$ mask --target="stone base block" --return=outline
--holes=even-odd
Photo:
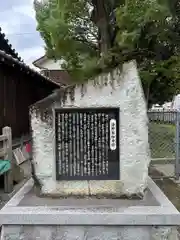
[[[79,199],[72,197],[66,199],[58,198],[54,199],[50,198],[40,198],[35,195],[32,189],[34,183],[32,179],[28,181],[25,185],[5,206],[0,212],[0,225],[2,225],[1,240],[32,240],[36,239],[43,240],[57,240],[61,239],[68,240],[119,240],[178,240],[178,235],[177,228],[180,224],[180,214],[173,205],[150,178],[148,180],[148,187],[142,200],[113,199],[97,198],[90,197],[85,199]]]
[[[137,190],[135,194],[129,193],[124,191],[124,185],[122,181],[118,180],[108,180],[102,181],[104,180],[98,181],[94,180],[88,181],[54,181],[50,179],[44,178],[46,179],[41,179],[39,182],[41,187],[37,186],[33,189],[35,189],[35,193],[40,197],[50,197],[55,198],[62,197],[69,198],[67,197],[84,198],[90,197],[103,198],[120,198],[125,199],[123,198],[139,199],[143,198],[144,194],[144,190],[142,189]]]
[[[8,227],[3,227],[1,240],[20,240],[18,239],[27,240],[36,240],[34,239],[43,240],[61,240],[59,239],[68,240],[178,240],[178,235],[177,231],[175,227],[148,227],[144,226],[136,227],[138,226],[131,227],[127,226],[123,227],[118,227],[112,226],[108,227],[90,226],[77,226],[79,227],[73,226],[6,226]]]

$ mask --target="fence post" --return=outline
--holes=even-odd
[[[4,176],[4,191],[7,193],[9,193],[13,191],[13,167],[12,158],[13,160],[12,151],[12,135],[11,128],[9,127],[4,127],[2,131],[4,136],[6,136],[7,139],[3,141],[3,149],[6,151],[5,160],[9,160],[10,162],[10,170],[5,173]]]
[[[176,149],[176,153],[175,166],[174,165],[175,169],[175,176],[176,180],[178,180],[180,175],[180,170],[179,165],[180,167],[180,161],[179,163],[180,159],[180,113],[178,110],[176,113],[176,147],[175,145]]]

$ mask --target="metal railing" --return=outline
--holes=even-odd
[[[176,122],[176,120],[178,112],[176,111],[154,111],[150,110],[152,111],[148,111],[148,116],[150,121],[162,123],[166,123],[175,124]]]

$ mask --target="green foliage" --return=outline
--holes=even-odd
[[[38,30],[44,40],[48,56],[52,58],[65,60],[64,69],[67,69],[75,81],[84,81],[107,69],[112,68],[124,62],[132,59],[136,59],[140,72],[146,98],[149,105],[156,103],[162,103],[171,99],[180,90],[180,59],[179,55],[180,49],[180,0],[85,0],[46,0],[47,4],[35,2],[36,17],[38,25]],[[102,44],[106,44],[109,48],[104,55]],[[104,25],[98,21],[101,19],[104,23]]]
[[[127,0],[125,4],[117,9],[117,19],[118,31],[116,39],[119,46],[122,51],[127,50],[131,52],[137,52],[136,59],[137,60],[144,89],[145,95],[149,105],[156,103],[162,104],[165,101],[169,101],[179,91],[180,87],[179,83],[180,81],[180,71],[179,73],[180,62],[179,51],[180,41],[178,42],[180,32],[177,27],[173,28],[177,22],[177,17],[179,13],[173,7],[173,14],[172,10],[169,6],[170,0],[165,1],[139,0]]]
[[[173,96],[179,92],[180,86],[180,80],[179,82],[180,74],[180,57],[178,56],[173,56],[167,60],[159,61],[149,62],[149,65],[147,66],[142,67],[140,73],[143,84],[145,94],[149,104],[149,106],[155,103],[163,104],[166,101],[171,101]]]
[[[49,0],[47,4],[39,3],[35,3],[36,14],[36,18],[38,23],[38,28],[37,28],[45,42],[48,56],[57,59],[61,58],[65,60],[64,68],[69,70],[71,73],[77,71],[77,75],[81,75],[78,70],[79,69],[83,68],[86,61],[89,62],[90,58],[94,59],[97,55],[97,47],[95,41],[97,37],[97,28],[89,21],[90,15],[89,7],[88,3],[82,0]]]
[[[164,19],[170,16],[168,9],[164,6],[159,4],[155,1],[149,0],[128,0],[125,4],[119,7],[116,12],[118,31],[116,38],[119,46],[124,49],[125,47],[129,50],[133,50],[141,46],[141,35],[143,30],[147,25],[151,23],[151,32],[146,31],[146,35],[144,40],[148,39],[149,42],[153,34],[158,34],[161,39],[163,34],[162,29],[166,24]]]

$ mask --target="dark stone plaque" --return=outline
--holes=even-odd
[[[65,109],[55,109],[55,135],[56,157],[56,176],[57,180],[119,180],[119,108],[71,108]]]

